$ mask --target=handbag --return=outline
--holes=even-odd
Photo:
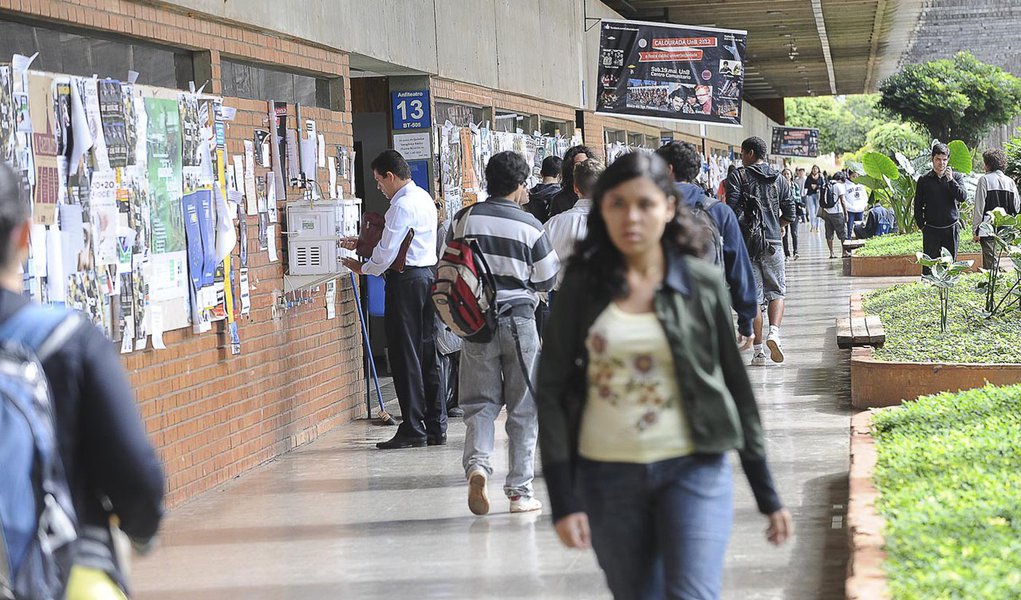
[[[356,245],[355,251],[358,256],[367,259],[371,258],[373,251],[380,242],[385,228],[385,217],[379,213],[373,212],[365,212],[362,217],[360,232]],[[410,228],[400,247],[398,253],[390,268],[397,272],[403,272],[406,265],[407,255],[414,236],[414,230]]]

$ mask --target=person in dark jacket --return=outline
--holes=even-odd
[[[751,137],[743,141],[741,155],[743,167],[737,169],[727,180],[727,203],[736,212],[750,252],[760,306],[768,306],[769,332],[766,342],[773,362],[780,363],[785,360],[780,339],[780,328],[784,313],[784,300],[786,291],[785,264],[782,248],[782,229],[796,219],[795,207],[787,180],[766,162],[767,148],[765,141],[758,137]],[[763,366],[767,364],[762,342],[763,317],[760,311],[755,320],[753,366]],[[764,247],[757,250],[749,241],[752,235],[760,235],[764,240]],[[760,215],[761,224],[757,232],[743,228],[759,219],[756,212]]]
[[[562,166],[562,159],[556,156],[548,156],[543,160],[540,173],[543,181],[529,189],[529,201],[523,208],[538,219],[544,225],[550,218],[549,210],[552,199],[561,189],[559,182]]]
[[[75,566],[68,586],[74,589],[76,578],[87,576],[94,581],[97,573],[126,590],[126,583],[114,554],[110,526],[112,516],[119,520],[119,528],[138,545],[146,545],[156,534],[163,513],[164,475],[160,460],[148,439],[137,409],[131,387],[112,343],[85,319],[80,319],[67,341],[43,362],[54,405],[55,429],[59,451],[79,522],[79,538],[75,547]],[[20,267],[28,258],[31,221],[27,195],[21,190],[19,177],[8,167],[0,162],[0,323],[5,322],[31,301],[23,295],[23,277]]]
[[[587,146],[579,145],[567,150],[563,158],[561,174],[561,190],[553,198],[550,205],[549,218],[573,208],[578,199],[577,195],[574,190],[573,179],[573,170],[576,165],[590,158],[596,158],[595,152]]]
[[[755,316],[758,312],[755,283],[751,262],[734,211],[723,202],[715,201],[706,210],[715,222],[723,241],[724,274],[729,287],[732,305],[738,316],[738,345],[745,349],[750,345]],[[693,182],[701,169],[702,157],[694,145],[686,142],[671,142],[658,149],[655,153],[665,160],[675,182],[675,189],[682,204],[690,209],[697,204],[711,199]]]
[[[918,179],[914,201],[914,217],[916,224],[922,232],[924,253],[933,258],[939,257],[943,248],[947,249],[956,260],[959,239],[960,219],[959,207],[967,200],[962,175],[954,172],[949,165],[950,153],[948,146],[942,143],[935,143],[932,148],[931,154],[933,169]],[[922,270],[928,272],[927,268]]]
[[[541,356],[537,383],[541,453],[557,535],[568,548],[593,548],[615,598],[719,598],[724,558],[733,518],[731,470],[725,453],[737,449],[760,511],[768,517],[767,539],[778,546],[792,533],[791,518],[776,492],[766,460],[762,429],[754,395],[735,340],[728,292],[716,266],[696,256],[703,248],[703,231],[693,223],[691,212],[679,203],[666,164],[656,155],[632,152],[612,163],[597,182],[588,234],[571,261],[556,302]]]

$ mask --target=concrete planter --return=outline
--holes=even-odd
[[[915,255],[904,255],[865,257],[856,256],[853,252],[850,261],[850,269],[849,274],[854,277],[900,277],[921,276],[921,266],[917,264]],[[982,259],[980,254],[960,254],[957,260],[973,260],[974,264],[971,270],[977,272],[981,267]]]
[[[851,424],[849,486],[849,497],[847,521],[850,548],[845,592],[847,600],[888,600],[890,596],[883,564],[886,558],[883,533],[885,522],[876,509],[879,493],[874,484],[873,479],[877,458],[875,443],[870,431],[872,418],[872,412],[863,412],[853,417]]]
[[[1021,364],[927,363],[882,361],[874,358],[874,351],[871,347],[853,348],[851,359],[851,402],[853,407],[862,409],[900,405],[904,401],[913,400],[920,396],[949,391],[954,392],[981,387],[988,383],[999,385],[1007,385],[1021,382]]]

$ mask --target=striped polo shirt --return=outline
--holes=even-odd
[[[530,306],[533,310],[538,302],[537,292],[546,292],[553,288],[559,269],[559,261],[541,223],[517,204],[505,198],[493,197],[461,210],[455,216],[447,236],[448,243],[456,234],[476,239],[488,265],[493,272],[497,289],[497,302],[503,312],[517,306]]]

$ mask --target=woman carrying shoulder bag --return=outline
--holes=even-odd
[[[767,539],[778,546],[792,534],[791,518],[777,495],[766,461],[762,432],[755,400],[736,341],[728,293],[719,268],[695,255],[702,247],[701,232],[687,209],[678,206],[666,164],[657,156],[635,153],[619,158],[603,174],[596,185],[587,238],[580,243],[563,282],[548,327],[538,373],[538,398],[541,451],[557,534],[567,547],[594,549],[615,599],[719,598],[724,558],[733,518],[731,470],[725,452],[737,448],[760,511],[768,516]]]

